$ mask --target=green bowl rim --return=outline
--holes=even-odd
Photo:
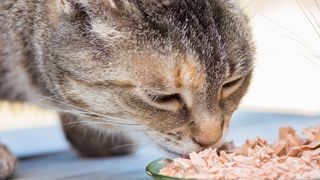
[[[179,178],[168,176],[162,175],[158,173],[160,172],[158,172],[152,168],[152,166],[162,161],[163,163],[166,160],[168,160],[168,158],[162,158],[155,160],[148,164],[146,168],[146,172],[149,176],[161,178],[169,178],[173,180],[182,180]]]

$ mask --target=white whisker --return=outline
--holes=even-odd
[[[117,120],[123,122],[131,123],[133,122],[129,120],[125,120],[122,118],[116,117],[108,115],[106,115],[90,111],[87,110],[70,104],[68,104],[64,102],[57,100],[53,99],[53,100],[59,102],[57,103],[62,103],[66,105],[67,106],[71,106],[71,107],[79,110],[67,110],[61,109],[57,107],[55,107],[45,104],[38,103],[38,105],[40,105],[44,107],[45,108],[50,108],[52,110],[60,112],[66,112],[74,114],[80,114],[93,115],[103,117],[108,119],[112,119]]]
[[[39,96],[43,98],[40,98],[30,101],[30,103],[34,103],[45,100],[49,99],[52,100],[52,98],[60,96],[64,94],[68,94],[73,92],[76,90],[71,90],[64,93],[61,93],[56,95],[50,96]]]
[[[320,11],[320,5],[318,1],[316,0],[314,0],[315,3],[319,11]]]
[[[315,31],[319,39],[320,39],[320,34],[313,22],[311,20],[304,8],[308,9],[309,10],[300,0],[296,0],[296,1],[298,4],[301,10],[307,19],[308,20]]]
[[[110,150],[118,149],[119,148],[131,146],[142,145],[147,145],[154,144],[158,142],[161,142],[163,140],[158,140],[156,141],[147,142],[139,143],[135,143],[127,144],[116,146],[111,148]]]
[[[293,41],[297,43],[308,50],[313,53],[313,57],[314,56],[318,59],[320,59],[320,55],[312,48],[305,43],[304,43],[302,38],[301,38],[295,33],[291,31],[285,27],[281,25],[269,18],[262,14],[261,14],[264,18],[277,26],[281,29],[285,31],[291,35],[289,35],[275,30],[276,32]]]
[[[320,69],[320,64],[317,63],[310,58],[304,55],[300,54],[298,55],[304,58],[308,61],[315,65],[316,65],[316,67]]]

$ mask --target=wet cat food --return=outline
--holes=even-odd
[[[198,153],[194,152],[190,153],[188,158],[177,158],[172,161],[167,163],[165,168],[161,169],[160,174],[173,177],[199,179],[286,179],[312,179],[320,177],[320,127],[308,128],[303,130],[303,138],[297,134],[294,128],[288,127],[286,128],[281,128],[279,132],[279,138],[274,144],[270,144],[265,140],[263,138],[259,137],[254,140],[247,140],[241,147],[226,149],[220,151],[216,149],[207,149]]]

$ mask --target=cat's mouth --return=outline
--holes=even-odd
[[[216,149],[220,148],[223,144],[225,140],[225,130],[223,133],[223,136],[215,143],[209,146],[202,146],[192,141],[193,142],[192,145],[188,143],[190,143],[191,142],[187,142],[185,143],[189,145],[184,146],[186,147],[179,145],[176,144],[174,147],[173,144],[168,144],[170,145],[160,143],[156,143],[158,147],[159,147],[164,151],[171,155],[179,157],[188,158],[188,154],[192,152],[199,152],[207,148],[211,148]]]

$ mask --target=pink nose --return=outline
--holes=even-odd
[[[203,147],[208,147],[214,144],[220,140],[222,136],[223,132],[223,130],[221,126],[211,121],[206,122],[202,123],[201,123],[199,128],[197,132],[193,137],[193,140],[197,143]]]

